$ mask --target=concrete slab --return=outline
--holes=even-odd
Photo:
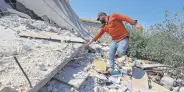
[[[59,71],[70,61],[74,59],[73,58],[79,53],[79,50],[81,53],[81,49],[82,50],[84,46],[80,46],[82,47],[79,47],[79,49],[73,53],[70,57],[65,59],[64,62],[60,63],[60,65],[59,65],[52,71],[42,80],[38,83],[30,90],[28,91],[31,92],[35,92],[39,91],[39,89],[47,83],[51,78],[55,76],[58,72]]]
[[[21,38],[16,34],[24,30],[35,31],[39,31],[34,29],[30,29],[26,26],[28,22],[32,23],[33,20],[24,19],[18,16],[12,15],[10,16],[6,16],[2,18],[0,18],[1,21],[0,21],[3,25],[0,25],[0,48],[0,68],[1,66],[0,73],[0,90],[1,90],[5,87],[9,87],[18,91],[23,90],[22,92],[37,92],[44,85],[62,68],[77,55],[82,52],[84,47],[80,48],[78,48],[82,45],[80,44],[67,43],[63,41],[59,42],[61,43],[44,40],[40,40],[30,39]],[[18,66],[15,61],[12,57],[13,55],[17,55],[16,56],[19,61],[19,62],[28,76],[34,88],[30,88],[28,83],[25,77]],[[69,38],[73,38],[73,33],[71,33],[66,30],[67,31],[61,31],[61,34],[66,36],[72,36]],[[4,52],[10,52],[13,54],[6,56],[8,55],[4,55]],[[53,26],[54,29],[59,30],[59,29]],[[47,27],[51,27],[51,25],[47,25]],[[11,28],[5,28],[6,26]],[[75,35],[74,39],[77,38]]]
[[[91,67],[86,67],[89,65],[87,64],[82,64],[82,61],[74,61],[76,62],[71,62],[62,69],[59,73],[54,76],[54,79],[56,79],[62,82],[78,89],[80,88],[80,87],[88,77],[89,75],[89,74],[87,70]]]
[[[54,78],[59,80],[62,81],[62,82],[72,86],[78,89],[79,89],[81,85],[82,85],[89,75],[88,73],[84,72],[84,68],[76,68],[78,69],[70,67],[65,67],[62,71],[62,73],[61,74],[57,74]]]

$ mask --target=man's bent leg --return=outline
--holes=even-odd
[[[118,47],[117,49],[118,55],[119,56],[121,57],[125,55],[128,48],[128,44],[129,38],[127,36],[126,38],[117,43]]]
[[[108,67],[113,68],[114,68],[115,58],[116,51],[117,49],[117,43],[113,41],[112,40],[111,45],[109,55]]]

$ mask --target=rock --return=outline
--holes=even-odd
[[[7,67],[1,66],[0,67],[0,72],[4,71],[6,68]]]
[[[131,91],[132,90],[132,86],[129,82],[125,81],[123,81],[123,85],[124,85]]]
[[[109,89],[105,87],[98,87],[98,92],[109,92]]]
[[[181,87],[179,91],[180,92],[184,92],[184,87]]]
[[[184,87],[178,88],[180,87],[174,87],[174,90],[177,92],[184,92]]]
[[[27,45],[23,45],[22,49],[24,53],[25,52],[30,51],[33,49],[31,47]]]
[[[36,29],[36,27],[32,26],[34,25],[28,24],[25,26],[28,27],[30,29]]]
[[[115,89],[111,89],[107,92],[117,92],[117,90]]]
[[[71,92],[75,92],[75,88],[73,86],[70,91]]]
[[[93,92],[99,92],[99,87],[97,86],[95,86],[93,90]]]
[[[180,86],[184,86],[184,81],[180,79],[178,79],[174,82],[173,86],[175,87]]]
[[[132,58],[127,57],[127,61],[129,62],[133,62]]]
[[[97,73],[98,72],[94,72],[94,75],[93,76],[99,79],[106,80],[108,79],[106,78],[105,75]]]
[[[172,87],[174,83],[175,80],[173,78],[164,76],[161,80],[161,83],[164,85],[168,87]]]
[[[136,64],[145,64],[144,60],[136,60]]]
[[[126,62],[125,61],[127,56],[122,56],[122,57],[117,59],[117,62],[120,63]]]
[[[109,52],[109,47],[103,47],[102,49],[107,52],[108,50]]]
[[[121,77],[117,76],[111,76],[109,77],[109,81],[111,81],[111,82],[119,84],[121,79]]]
[[[122,85],[121,86],[117,91],[118,92],[126,92],[128,89],[126,86]]]

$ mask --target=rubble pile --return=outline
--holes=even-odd
[[[181,77],[177,79],[174,77],[169,76],[169,72],[173,69],[169,66],[161,64],[156,63],[152,61],[146,60],[141,60],[134,58],[132,58],[125,56],[118,58],[116,58],[115,70],[111,73],[106,72],[107,66],[109,48],[106,44],[106,46],[96,45],[98,44],[92,44],[91,47],[94,48],[96,53],[84,53],[78,56],[79,59],[77,60],[72,61],[66,66],[56,75],[59,80],[52,79],[42,88],[41,88],[40,92],[94,92],[184,92],[183,89],[183,82],[184,82]],[[70,82],[66,83],[63,83],[62,79],[62,75],[68,75],[68,73],[72,73],[70,71],[66,71],[72,68],[81,71],[67,77],[72,77],[74,78],[79,76],[79,77],[83,76],[84,80],[85,80],[79,88],[74,87],[76,86],[70,85]],[[84,67],[83,64],[86,64],[85,68],[82,70],[79,70]],[[87,78],[82,75],[89,74]],[[89,59],[89,58],[93,58],[94,59]],[[71,82],[75,82],[77,81],[73,81]]]
[[[63,68],[55,74],[53,73],[52,77],[49,82],[40,89],[39,92],[171,92],[184,92],[184,82],[182,72],[171,72],[172,68],[171,66],[156,63],[152,61],[144,60],[140,60],[132,58],[125,56],[116,58],[115,70],[111,73],[107,72],[107,67],[109,47],[106,45],[92,44],[91,47],[84,47],[84,49],[78,51],[77,55]],[[66,30],[57,27],[42,21],[22,18],[16,15],[11,15],[0,18],[0,70],[0,90],[6,87],[10,87],[17,91],[26,92],[30,89],[29,85],[23,74],[20,70],[12,56],[16,56],[31,81],[32,85],[34,86],[40,81],[49,75],[51,71],[63,62],[64,62],[66,58],[70,58],[71,54],[78,50],[82,46],[83,48],[83,40]],[[37,33],[36,35],[42,32],[47,32],[54,33],[64,38],[58,42],[42,39],[35,39],[30,37],[24,38],[20,37],[19,33],[28,31]],[[72,39],[80,39],[80,42],[74,43],[71,42],[69,43],[63,40],[67,40],[65,36]],[[173,77],[173,76],[181,75],[178,77]]]
[[[66,92],[77,91],[77,90],[81,92],[92,92],[93,88],[95,85],[93,83],[93,79],[90,77],[89,76],[86,80],[85,78],[87,73],[88,76],[88,71],[90,70],[92,61],[93,61],[101,56],[100,55],[99,53],[91,53],[91,50],[89,54],[89,50],[85,50],[84,52],[79,54],[62,69],[48,82],[45,86],[40,89],[40,92]],[[79,79],[84,79],[84,83],[82,83],[81,87],[78,87],[78,89],[73,86],[69,85],[65,85],[67,84],[65,83],[60,82],[62,79],[67,80],[69,80],[66,78],[69,77],[74,79],[77,78],[80,80],[74,80],[70,82],[73,82],[74,84],[81,85],[76,83],[82,81]],[[73,71],[69,71],[72,69],[73,69]],[[58,80],[55,80],[56,77]],[[72,74],[74,75],[69,75]],[[67,77],[65,77],[66,75]],[[60,81],[58,81],[59,79]],[[75,73],[72,73],[73,72]]]
[[[80,77],[86,74],[90,74],[89,75],[82,85],[78,88],[75,87],[57,80],[51,80],[39,91],[42,92],[168,92],[172,91],[173,92],[177,92],[178,89],[179,91],[178,92],[183,92],[183,88],[182,86],[183,80],[180,80],[180,83],[176,83],[181,85],[179,86],[173,86],[176,81],[176,80],[170,77],[166,77],[166,73],[160,73],[160,71],[165,72],[164,69],[170,69],[168,66],[151,62],[153,61],[143,60],[133,59],[126,56],[121,57],[116,59],[115,69],[111,74],[106,71],[108,59],[106,57],[102,57],[104,53],[108,53],[108,49],[105,49],[108,47],[104,47],[100,50],[98,50],[102,47],[99,45],[92,45],[92,46],[95,50],[96,53],[88,53],[88,51],[85,52],[78,56],[76,60],[72,61],[66,66],[56,75],[54,76],[60,76],[59,80],[63,80],[61,76],[72,72],[66,71],[70,68],[72,68],[76,70],[80,70],[80,68],[84,68],[83,70],[73,75],[67,77],[76,77],[80,76]],[[136,77],[138,76],[142,76],[143,77],[138,78]],[[84,67],[83,65],[85,65],[85,69]],[[72,81],[75,82],[77,81]]]
[[[17,35],[21,32],[28,32],[26,31],[39,32],[41,31],[46,32],[51,32],[53,33],[60,30],[60,33],[56,33],[62,37],[63,35],[68,36],[75,39],[80,39],[73,34],[66,30],[63,30],[54,26],[39,20],[25,19],[20,17],[16,15],[12,15],[8,16],[5,16],[1,18],[0,19],[0,70],[0,90],[4,88],[5,87],[9,87],[14,89],[18,91],[23,90],[22,92],[26,91],[26,92],[30,89],[29,84],[12,56],[16,56],[21,65],[29,78],[31,82],[33,87],[42,80],[47,77],[50,72],[63,62],[64,62],[65,59],[70,57],[73,52],[74,52],[83,44],[67,43],[63,41],[59,42],[55,42],[47,40],[30,38],[22,38]]]

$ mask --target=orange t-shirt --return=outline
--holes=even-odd
[[[115,13],[110,16],[109,17],[107,24],[101,28],[100,32],[93,38],[93,41],[99,40],[97,39],[100,38],[106,31],[112,38],[112,40],[115,40],[113,41],[118,42],[128,36],[129,36],[129,34],[124,25],[122,22],[123,21],[127,22],[131,24],[133,24],[135,21],[131,18],[130,17]]]

